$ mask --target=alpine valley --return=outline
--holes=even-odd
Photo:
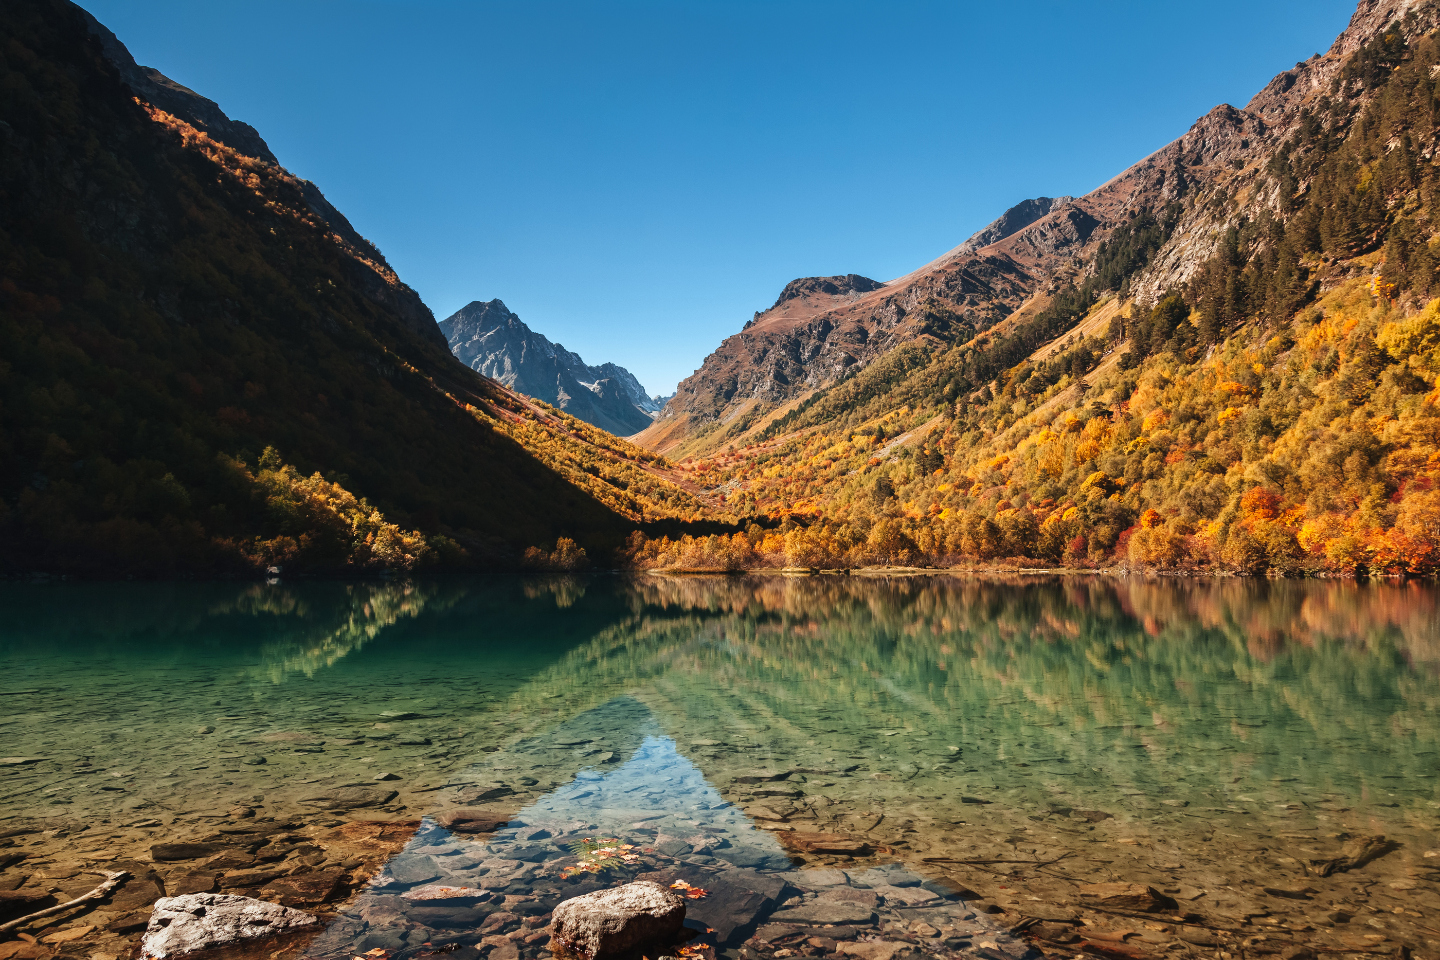
[[[1294,573],[1435,575],[1440,558],[1440,248],[1435,247],[1440,126],[1440,15],[1435,0],[1364,0],[1330,50],[1283,71],[1242,109],[1219,105],[1176,140],[1085,196],[1029,199],[935,261],[885,283],[855,274],[796,279],[713,353],[662,408],[623,367],[593,366],[529,329],[499,300],[473,303],[441,323],[316,186],[284,171],[258,132],[189,89],[135,62],[112,34],[68,0],[11,0],[0,70],[0,568],[103,576],[486,567],[615,565],[692,570],[994,564]]]

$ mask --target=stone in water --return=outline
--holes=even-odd
[[[598,891],[562,902],[554,909],[551,933],[556,945],[570,955],[593,960],[651,947],[663,950],[680,933],[685,917],[685,904],[682,898],[655,883],[640,881],[609,890]]]
[[[299,910],[240,896],[202,893],[162,899],[156,902],[141,947],[140,955],[157,960],[164,960],[196,951],[299,930],[317,924],[316,918]]]

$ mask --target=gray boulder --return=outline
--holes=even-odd
[[[317,924],[316,917],[302,911],[246,897],[208,893],[199,893],[182,896],[163,898],[155,902],[139,955],[156,960],[181,956],[200,950],[299,931]]]
[[[591,960],[652,947],[664,948],[680,933],[685,917],[685,904],[683,899],[657,883],[640,881],[609,890],[598,891],[562,902],[554,909],[551,930],[552,937],[568,953]]]

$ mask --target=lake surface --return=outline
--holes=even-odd
[[[1119,951],[1276,953],[1303,943],[1338,952],[1440,951],[1440,597],[1430,586],[1224,581],[598,577],[468,583],[0,585],[0,862],[27,853],[0,873],[0,889],[84,891],[104,864],[129,864],[166,894],[204,888],[284,900],[325,914],[325,931],[299,948],[313,956],[418,956],[441,949],[504,958],[549,956],[545,914],[561,899],[641,876],[708,890],[689,902],[694,954],[852,956],[882,960],[895,953],[1017,956],[1081,937]],[[84,956],[121,956],[145,907],[143,895],[79,920]],[[154,843],[208,842],[193,858],[156,859]],[[1116,881],[1151,887],[1153,904],[1087,885]],[[496,819],[482,831],[453,817],[457,807]]]

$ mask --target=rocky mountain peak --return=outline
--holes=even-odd
[[[775,309],[790,300],[821,295],[835,297],[869,292],[884,287],[883,283],[855,274],[841,276],[801,278],[792,281],[785,286],[771,309]]]
[[[591,367],[578,355],[532,330],[498,298],[487,301],[473,301],[438,324],[455,355],[469,367],[517,391],[545,401],[586,422],[621,436],[633,434],[649,426],[663,404],[648,394],[633,373],[611,362]]]
[[[1025,200],[1008,209],[998,218],[976,233],[953,252],[956,254],[970,253],[1003,240],[1024,229],[1058,208],[1073,202],[1073,197],[1066,196],[1057,198],[1041,197]]]

